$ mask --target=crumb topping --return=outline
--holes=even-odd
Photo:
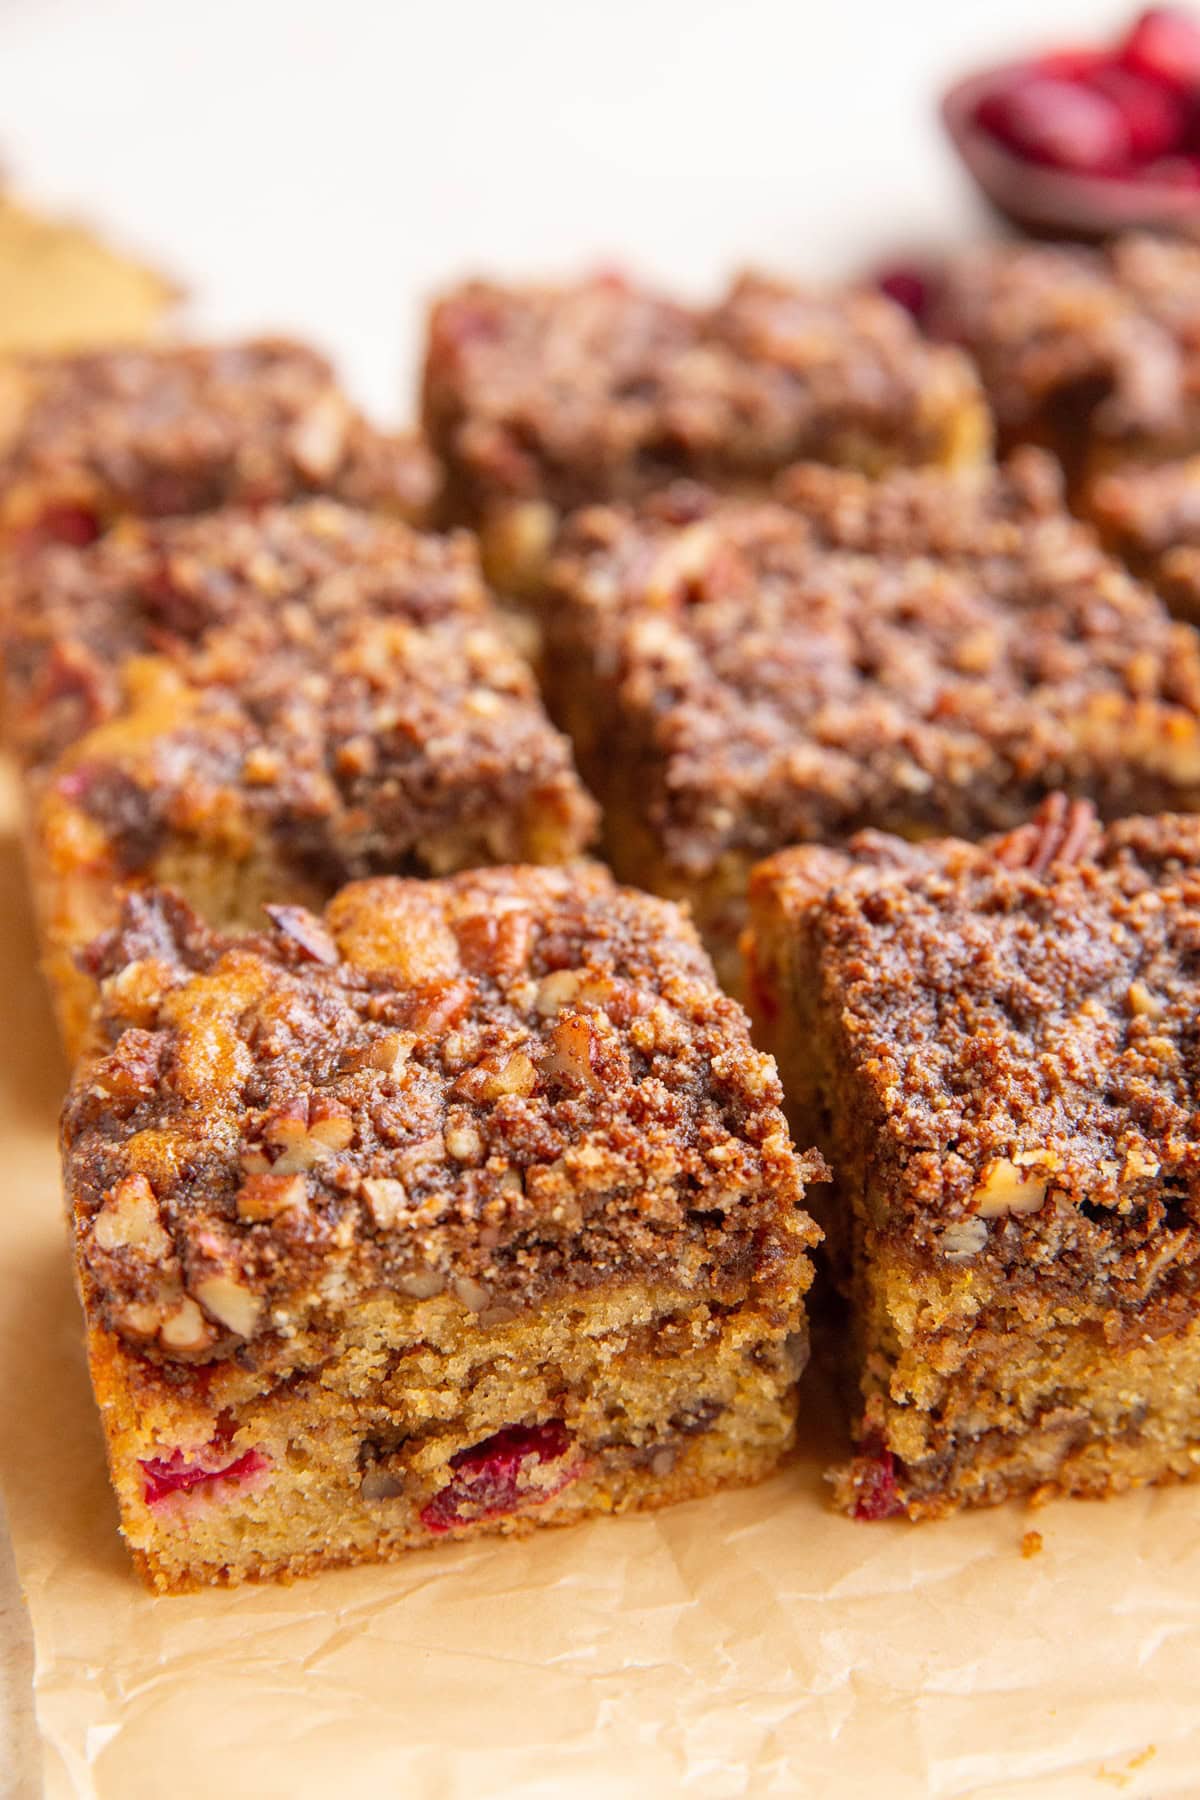
[[[1087,498],[1088,515],[1124,554],[1154,558],[1182,542],[1200,546],[1200,457],[1148,464],[1131,463],[1099,476],[1089,488]]]
[[[428,515],[437,479],[432,459],[415,439],[383,435],[367,424],[342,393],[326,360],[307,347],[283,340],[266,339],[222,346],[142,347],[10,360],[0,375],[0,488],[8,524],[37,523],[37,508],[66,494],[95,508],[99,524],[124,511],[150,516],[207,511],[226,504],[263,504],[324,491],[358,504],[381,506],[417,520]]]
[[[681,473],[718,482],[767,478],[787,462],[802,456],[872,464],[949,460],[965,413],[975,418],[982,452],[985,429],[975,376],[957,352],[924,344],[904,311],[873,291],[814,292],[748,273],[713,307],[691,308],[607,275],[562,287],[507,288],[476,280],[440,300],[432,316],[424,383],[425,428],[462,488],[461,502],[476,509],[498,499],[545,499],[559,507],[636,496]]]
[[[430,883],[385,879],[348,886],[319,919],[299,908],[275,908],[272,930],[240,940],[215,935],[176,897],[161,891],[131,897],[121,927],[94,952],[102,984],[102,1051],[77,1072],[62,1121],[66,1177],[89,1301],[106,1323],[159,1357],[209,1360],[384,1287],[417,1299],[447,1291],[486,1325],[558,1288],[654,1277],[723,1297],[796,1280],[796,1256],[816,1234],[800,1208],[803,1178],[819,1174],[819,1158],[795,1156],[783,1122],[775,1065],[751,1046],[744,1014],[719,991],[690,924],[676,907],[616,886],[602,869],[495,869]]]
[[[42,559],[41,610],[22,609],[9,637],[10,730],[27,763],[45,767],[74,745],[54,774],[51,805],[74,808],[100,829],[120,874],[144,870],[170,837],[210,842],[226,859],[267,838],[275,855],[328,891],[346,878],[380,871],[439,871],[474,860],[571,855],[588,840],[595,812],[573,773],[569,746],[545,717],[531,673],[501,634],[468,538],[439,538],[324,499],[252,514],[232,512],[123,528],[83,551],[54,551]]]
[[[1139,436],[1184,443],[1200,430],[1200,247],[1183,241],[1131,233],[1098,250],[1062,246],[997,243],[979,246],[949,261],[930,321],[934,335],[965,346],[977,363],[1003,431],[1020,433],[1036,423],[1047,407],[1065,401],[1104,438]]]
[[[787,913],[816,956],[820,1030],[829,1034],[836,1090],[854,1141],[871,1146],[868,1181],[892,1233],[929,1246],[951,1265],[987,1256],[1049,1288],[1110,1284],[1114,1300],[1135,1307],[1151,1292],[1165,1306],[1200,1254],[1200,1092],[1195,995],[1200,956],[1200,820],[1182,816],[1131,818],[1101,829],[1088,813],[1058,797],[1019,832],[976,846],[953,840],[912,847],[873,834],[838,857],[828,851],[784,851],[755,880],[785,899]]]
[[[1200,456],[1152,463],[1131,462],[1101,473],[1088,483],[1080,507],[1094,523],[1106,542],[1136,570],[1147,577],[1177,614],[1194,622],[1200,618]]]
[[[561,697],[581,693],[598,716],[601,763],[618,737],[633,796],[673,867],[691,876],[711,871],[727,851],[762,855],[788,841],[841,839],[867,824],[895,830],[953,829],[969,836],[1012,825],[1055,786],[1093,797],[1107,814],[1190,801],[1200,785],[1200,654],[1192,631],[1180,625],[1056,505],[1045,460],[1031,452],[1005,472],[970,478],[910,472],[873,485],[849,473],[804,468],[781,479],[780,501],[718,500],[682,485],[634,510],[593,507],[568,523],[549,571],[550,676]]]

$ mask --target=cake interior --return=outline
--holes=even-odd
[[[894,1244],[881,1247],[856,1214],[852,1274],[855,1362],[860,1374],[859,1416],[855,1434],[861,1453],[833,1475],[838,1506],[859,1516],[939,1516],[964,1505],[995,1503],[1018,1494],[1102,1497],[1148,1483],[1200,1475],[1200,1320],[1171,1331],[1142,1332],[1126,1321],[1119,1343],[1112,1342],[1113,1322],[1094,1298],[1040,1307],[1035,1314],[967,1274],[947,1278],[917,1267]]]
[[[481,1291],[411,1298],[382,1292],[326,1323],[308,1325],[289,1341],[264,1391],[262,1372],[234,1364],[157,1366],[100,1328],[90,1333],[90,1358],[126,1540],[147,1579],[162,1592],[309,1571],[319,1566],[385,1561],[411,1547],[671,1502],[768,1475],[793,1439],[796,1378],[808,1354],[801,1309],[748,1293],[741,1305],[718,1304],[685,1289],[635,1282],[551,1297],[535,1308],[488,1307]]]

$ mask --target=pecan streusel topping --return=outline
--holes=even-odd
[[[126,873],[143,866],[170,832],[191,832],[228,845],[267,832],[279,854],[326,886],[373,871],[437,868],[439,832],[485,839],[528,815],[528,853],[534,861],[538,808],[569,853],[586,842],[595,813],[573,772],[568,744],[545,718],[531,673],[502,637],[468,538],[442,538],[323,499],[292,506],[127,526],[85,550],[45,552],[37,573],[13,571],[14,590],[40,583],[42,610],[23,605],[6,647],[10,733],[27,763],[46,768],[71,744],[76,745],[54,790],[102,827]]]
[[[712,498],[693,488],[674,488],[637,509],[589,508],[566,527],[549,571],[548,635],[558,696],[588,695],[604,757],[617,731],[635,802],[673,867],[692,876],[710,871],[727,851],[763,855],[786,841],[836,840],[867,824],[893,830],[953,829],[969,837],[1015,824],[1057,786],[1093,799],[1105,814],[1188,804],[1200,788],[1200,652],[1193,632],[1170,621],[1160,603],[1101,550],[1091,533],[1054,505],[1045,459],[1030,454],[1004,472],[970,480],[931,473],[894,476],[874,486],[851,474],[809,468],[782,478],[779,502]]]
[[[566,286],[510,287],[471,281],[439,302],[432,313],[424,385],[424,419],[434,446],[445,456],[468,511],[502,499],[544,499],[559,507],[639,495],[677,474],[719,482],[768,479],[783,463],[802,456],[868,463],[943,461],[984,451],[986,432],[975,376],[957,352],[923,343],[903,310],[871,291],[815,292],[747,273],[713,307],[689,307],[608,275]]]
[[[280,338],[225,345],[140,347],[11,360],[0,374],[0,495],[30,514],[9,521],[36,527],[38,499],[72,489],[80,505],[94,505],[97,526],[123,511],[149,516],[207,511],[226,504],[263,504],[320,492],[424,519],[433,502],[437,479],[433,460],[415,439],[383,435],[368,424],[339,389],[329,362],[309,348]]]
[[[213,934],[169,892],[133,896],[120,929],[93,954],[103,985],[100,1052],[78,1072],[63,1118],[65,1167],[85,1273],[102,1318],[126,1337],[167,1358],[213,1358],[382,1287],[419,1298],[446,1290],[475,1312],[532,1303],[560,1283],[583,1289],[631,1277],[695,1285],[718,1300],[752,1281],[768,1292],[786,1232],[811,1242],[811,1225],[779,1203],[821,1168],[817,1157],[795,1159],[783,1121],[775,1065],[751,1047],[744,1015],[718,989],[691,927],[676,907],[616,886],[604,870],[584,865],[567,871],[496,869],[429,883],[382,880],[347,887],[317,920],[292,907],[272,932],[237,940]]]
[[[1015,1283],[1036,1282],[1043,1291],[1107,1290],[1115,1307],[1138,1308],[1153,1291],[1155,1314],[1143,1313],[1143,1328],[1163,1329],[1176,1303],[1190,1307],[1184,1273],[1200,1260],[1200,1102],[1195,993],[1200,954],[1200,818],[1177,816],[1126,819],[1099,831],[1060,800],[1045,808],[1031,831],[975,846],[956,841],[890,848],[877,834],[851,842],[844,857],[798,849],[773,859],[755,878],[793,893],[820,972],[821,1014],[831,1023],[834,1084],[855,1094],[854,1141],[871,1144],[870,1180],[883,1231],[912,1247],[945,1248],[947,1221],[970,1253],[1001,1261]]]
[[[1020,437],[1061,401],[1074,408],[1076,431],[1088,423],[1103,438],[1137,437],[1184,444],[1200,430],[1200,247],[1183,240],[1133,234],[1115,239],[1103,249],[1012,243],[982,245],[951,259],[943,272],[931,319],[932,334],[964,346],[976,360],[1003,434]]]
[[[1160,461],[1122,463],[1102,472],[1088,483],[1080,498],[1080,511],[1093,522],[1105,542],[1161,594],[1174,613],[1194,624],[1200,621],[1200,455]]]

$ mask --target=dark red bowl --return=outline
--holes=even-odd
[[[967,77],[950,88],[942,100],[942,119],[953,144],[982,194],[1003,217],[1032,236],[1096,239],[1136,227],[1157,227],[1200,235],[1200,189],[1165,181],[1125,176],[1079,175],[1019,158],[976,122],[979,106],[991,93],[1009,89],[1023,74],[1036,72],[1031,64],[1022,63],[1002,66]]]

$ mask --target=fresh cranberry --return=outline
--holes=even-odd
[[[1121,113],[1128,135],[1131,156],[1138,161],[1160,157],[1181,145],[1189,125],[1189,106],[1177,91],[1122,67],[1108,66],[1098,69],[1090,78],[1090,85],[1113,102]]]
[[[1138,18],[1119,50],[1119,59],[1125,68],[1180,92],[1191,94],[1200,91],[1200,20],[1191,10],[1177,7],[1150,8]]]
[[[1032,66],[1039,74],[1069,81],[1085,80],[1103,66],[1112,66],[1108,52],[1092,49],[1063,49],[1041,54]]]
[[[856,1492],[854,1515],[858,1519],[874,1521],[901,1515],[905,1509],[897,1489],[894,1457],[891,1451],[881,1446],[872,1446],[867,1453],[854,1460],[854,1480]]]
[[[565,1460],[573,1442],[563,1422],[555,1420],[534,1427],[510,1426],[450,1459],[455,1476],[421,1511],[421,1522],[433,1533],[442,1533],[457,1525],[506,1514],[523,1504],[540,1504],[565,1487],[578,1474],[578,1464],[568,1464],[550,1480],[529,1479],[538,1465]]]
[[[883,270],[876,278],[876,285],[882,292],[902,307],[919,323],[925,316],[930,297],[929,281],[925,273],[914,265],[897,265]]]
[[[177,1492],[186,1492],[220,1480],[239,1482],[268,1467],[268,1459],[256,1449],[250,1449],[229,1464],[215,1468],[206,1467],[202,1461],[190,1459],[180,1450],[175,1450],[168,1459],[154,1458],[139,1461],[144,1478],[143,1497],[148,1504],[155,1505]],[[220,1444],[217,1436],[206,1449],[210,1450]]]
[[[1131,146],[1129,129],[1118,106],[1106,95],[1080,83],[1034,74],[1018,78],[1011,84],[984,97],[976,115],[979,125],[1025,160],[1082,173],[1114,172],[1128,160]]]
[[[65,544],[74,547],[84,547],[95,541],[100,534],[100,522],[95,512],[85,505],[65,502],[47,504],[29,525],[19,531],[18,540],[23,549],[34,550],[51,543]]]

